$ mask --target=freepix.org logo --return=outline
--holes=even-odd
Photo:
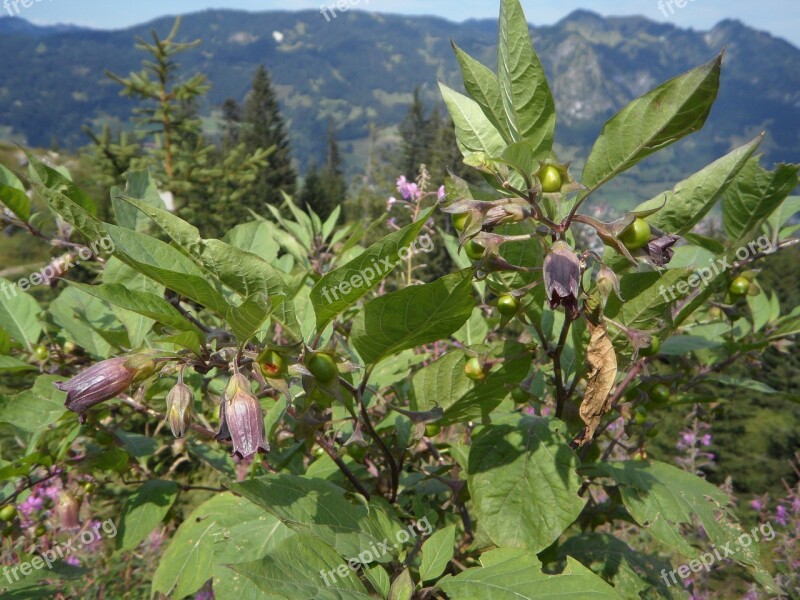
[[[386,276],[393,269],[389,256],[381,260],[372,259],[372,265],[365,267],[337,286],[330,288],[326,285],[322,290],[322,294],[326,302],[330,303],[339,300],[339,295],[346,295],[354,289],[365,287],[369,288],[376,281]],[[411,257],[422,252],[429,253],[435,248],[430,235],[426,233],[418,237],[410,246],[400,248],[397,255],[401,260],[406,261]]]

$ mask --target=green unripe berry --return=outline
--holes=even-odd
[[[460,232],[463,231],[467,218],[469,213],[465,212],[463,213],[451,214],[451,221],[455,229]]]
[[[42,345],[38,345],[34,347],[33,351],[35,358],[39,361],[44,361],[48,358],[49,354],[48,349]]]
[[[655,385],[650,389],[649,394],[651,399],[655,404],[660,406],[668,403],[671,397],[671,392],[669,388],[665,385],[660,383]]]
[[[527,391],[522,388],[518,386],[513,389],[511,393],[512,398],[516,404],[527,404],[531,397]]]
[[[743,296],[747,294],[750,288],[750,281],[746,278],[742,276],[738,276],[731,283],[729,287],[729,291],[731,295],[736,296]]]
[[[425,433],[426,437],[434,437],[438,435],[441,431],[441,427],[434,423],[428,423],[425,428]]]
[[[651,232],[649,224],[641,218],[636,218],[631,225],[626,228],[618,237],[628,250],[633,251],[644,247],[649,241],[651,236]]]
[[[15,507],[11,505],[5,505],[0,511],[0,521],[7,522],[12,521],[16,516],[17,512]]]
[[[516,314],[519,308],[519,301],[513,296],[509,294],[499,297],[497,304],[498,311],[505,316],[512,316]]]
[[[323,353],[314,353],[306,362],[306,366],[315,378],[324,383],[332,382],[338,375],[338,369],[334,360],[330,355]]]
[[[560,191],[563,183],[561,174],[555,166],[551,165],[545,165],[539,171],[538,176],[542,187],[542,191],[546,193],[554,193]]]
[[[468,378],[477,381],[481,381],[486,378],[486,374],[481,363],[478,358],[470,358],[467,362],[465,366],[465,373]]]
[[[478,243],[473,240],[469,240],[465,245],[464,248],[466,255],[473,261],[481,259],[485,250],[484,246]]]
[[[649,345],[640,349],[640,355],[644,357],[654,356],[659,352],[661,345],[659,338],[655,335],[651,335],[651,340]]]

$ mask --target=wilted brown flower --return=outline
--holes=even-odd
[[[653,263],[658,266],[664,266],[670,262],[674,254],[672,247],[680,238],[679,236],[668,234],[651,240],[646,247],[647,254]]]
[[[563,306],[571,316],[578,313],[578,303],[579,285],[581,274],[581,266],[580,261],[569,245],[562,241],[556,241],[543,262],[543,270],[545,289],[550,307],[554,309],[559,306]]]
[[[191,423],[193,412],[194,397],[191,389],[180,380],[170,391],[166,399],[167,407],[167,412],[166,419],[169,423],[173,434],[176,438],[180,438],[184,436]]]
[[[67,530],[78,529],[80,526],[79,513],[80,505],[76,498],[68,491],[64,490],[59,496],[58,501],[54,510],[56,518],[61,528]]]
[[[215,439],[222,440],[233,440],[233,454],[241,458],[246,458],[261,450],[265,452],[269,451],[269,445],[265,440],[263,413],[257,398],[250,392],[250,382],[242,375],[238,373],[233,375],[224,392],[220,404],[220,427]]]
[[[85,422],[85,414],[88,409],[97,404],[115,397],[127,389],[135,381],[139,378],[151,374],[155,366],[155,361],[148,355],[143,354],[130,357],[116,357],[102,361],[84,370],[66,382],[54,382],[55,387],[67,393],[65,405],[69,410],[78,413],[81,421]]]

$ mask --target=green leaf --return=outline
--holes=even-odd
[[[700,350],[717,347],[723,344],[723,340],[719,339],[708,339],[700,336],[690,335],[676,335],[667,339],[660,347],[659,354],[671,356],[679,356],[688,354],[695,351]]]
[[[334,548],[344,556],[353,557],[388,538],[394,539],[396,532],[404,528],[386,506],[374,501],[369,504],[354,504],[347,500],[343,489],[325,480],[279,474],[250,479],[244,482],[232,484],[232,489],[278,518],[288,527],[301,534],[313,535]],[[375,557],[380,563],[390,559],[389,555]],[[391,555],[398,551],[390,548]]]
[[[275,519],[247,500],[228,493],[220,493],[198,507],[182,522],[163,554],[153,577],[152,592],[166,594],[176,598],[182,598],[199,590],[210,577],[213,569],[215,590],[221,573],[226,589],[251,587],[233,585],[228,576],[233,573],[221,564],[261,557],[273,549],[282,541],[293,534]]]
[[[18,373],[26,371],[38,371],[38,369],[33,365],[20,360],[11,356],[0,355],[0,373]]]
[[[499,83],[496,75],[487,67],[472,57],[460,48],[453,42],[451,42],[460,65],[466,91],[475,100],[491,123],[502,135],[507,142],[513,141],[508,129]]]
[[[29,168],[32,180],[38,180],[37,183],[41,183],[44,187],[62,194],[81,208],[91,215],[97,215],[97,210],[94,201],[71,181],[60,172],[50,167],[37,158],[32,152],[24,151],[29,161]]]
[[[443,425],[487,418],[508,395],[508,391],[521,383],[530,369],[530,355],[522,344],[508,340],[492,352],[492,357],[504,357],[504,362],[490,371],[484,381],[472,385],[464,395],[458,396],[459,387],[454,388],[452,392],[444,392],[440,399],[440,403],[445,409],[444,417],[438,422]],[[463,357],[459,364],[460,376],[465,378]],[[460,380],[456,375],[456,381]]]
[[[106,302],[143,316],[180,331],[190,332],[196,336],[196,348],[205,342],[205,337],[203,333],[183,316],[175,307],[162,297],[146,292],[132,290],[121,284],[90,285],[70,282],[71,286]]]
[[[178,484],[172,481],[158,480],[152,480],[144,483],[127,499],[118,522],[118,535],[116,539],[116,549],[122,551],[133,550],[163,521],[175,501],[180,490]]]
[[[435,579],[442,575],[454,554],[455,538],[456,528],[454,524],[434,533],[423,544],[421,549],[422,559],[419,571],[421,581],[430,581]]]
[[[31,206],[30,201],[20,180],[8,169],[0,164],[0,201],[20,219],[25,223],[29,220],[31,212]]]
[[[414,590],[414,584],[408,569],[406,568],[397,577],[392,583],[389,595],[389,600],[411,600]]]
[[[305,598],[317,600],[354,600],[371,598],[366,589],[344,560],[333,548],[314,537],[303,535],[294,535],[281,543],[267,555],[256,561],[229,565],[230,569],[250,579],[266,594],[265,598],[288,599],[296,599]],[[336,570],[344,564],[342,571]]]
[[[64,404],[67,395],[53,386],[55,382],[63,380],[65,378],[51,375],[40,375],[30,389],[13,396],[0,396],[0,422],[9,423],[25,431],[32,432],[43,431],[58,420],[66,411]]]
[[[413,408],[418,411],[429,411],[436,407],[447,409],[457,400],[466,394],[473,386],[472,382],[467,378],[464,372],[464,356],[462,352],[453,351],[444,355],[416,372],[412,380],[414,404]]]
[[[299,329],[289,288],[280,273],[270,263],[256,255],[239,249],[217,239],[202,239],[197,229],[169,212],[149,206],[137,199],[125,197],[126,201],[140,209],[170,236],[181,247],[218,279],[250,303],[243,311],[244,315],[234,315],[234,322],[239,330],[240,342],[250,336],[241,336],[258,325],[274,310],[274,318],[283,325],[286,331],[299,338]],[[262,302],[261,293],[269,296],[269,302]],[[221,313],[226,316],[231,314],[226,310]]]
[[[224,241],[235,248],[254,254],[268,263],[275,263],[281,247],[273,234],[274,225],[265,221],[254,221],[236,226],[225,235]]]
[[[166,209],[164,202],[159,193],[155,183],[147,170],[128,171],[126,186],[124,191],[117,187],[112,187],[110,194],[112,207],[116,218],[116,222],[119,226],[145,233],[150,222],[147,216],[120,197],[125,196],[136,199],[147,205],[160,209]]]
[[[107,224],[108,234],[116,246],[116,254],[123,262],[168,288],[222,315],[226,314],[229,306],[221,292],[216,286],[212,285],[213,279],[180,251],[166,243],[141,233]]]
[[[762,141],[763,133],[750,142],[738,148],[676,185],[672,191],[660,195],[638,206],[634,211],[645,211],[659,207],[666,203],[659,211],[645,218],[649,224],[670,233],[684,235],[705,217],[737,177]]]
[[[665,571],[673,571],[670,563],[656,556],[647,555],[633,549],[622,540],[605,533],[590,532],[578,535],[568,539],[558,547],[558,557],[563,560],[572,557],[612,584],[617,592],[625,598],[689,598],[682,586],[668,586],[659,574]]]
[[[524,416],[484,427],[474,436],[469,458],[469,472],[468,483],[477,518],[485,534],[498,546],[520,548],[538,552],[546,548],[559,537],[581,512],[586,501],[577,495],[582,483],[575,471],[580,461],[565,440],[566,426],[560,421],[544,418]]]
[[[416,221],[378,241],[357,257],[346,264],[324,275],[313,288],[310,296],[315,310],[317,331],[321,332],[334,318],[380,283],[402,259],[402,251],[409,253],[420,231],[436,208],[431,208]]]
[[[440,82],[439,86],[444,100],[455,126],[457,140],[460,151],[465,156],[475,152],[483,152],[489,156],[499,156],[506,144],[500,133],[486,116],[477,102],[453,90]]]
[[[541,64],[533,49],[526,19],[519,0],[503,0],[501,4],[499,31],[498,64],[498,78],[504,112],[511,136],[514,141],[528,140],[533,149],[534,158],[546,157],[552,147],[556,118],[554,101]]]
[[[42,332],[42,325],[38,317],[41,310],[39,305],[33,297],[19,289],[17,284],[0,277],[0,327],[4,330],[15,340],[29,350],[37,343]]]
[[[652,328],[659,319],[671,320],[667,309],[671,304],[687,294],[690,286],[686,285],[687,292],[682,294],[677,288],[677,284],[684,283],[691,272],[687,269],[671,269],[661,273],[657,272],[631,273],[624,275],[620,278],[620,291],[624,301],[620,301],[614,294],[609,299],[605,313],[607,317],[620,321],[623,325],[646,330]],[[618,331],[613,337],[620,336]]]
[[[748,568],[758,582],[773,594],[777,591],[773,580],[761,564],[757,542],[745,546],[737,541],[745,532],[735,520],[729,509],[730,499],[726,493],[703,479],[676,467],[660,462],[626,461],[588,465],[581,469],[581,473],[591,476],[609,477],[617,483],[625,506],[633,519],[661,542],[687,557],[698,558],[704,553],[709,552],[712,545],[718,548],[726,547],[729,551],[728,556],[738,563]],[[683,527],[695,528],[695,520],[703,529],[708,537],[708,543],[699,549],[691,547],[683,531]]]
[[[112,350],[112,346],[98,330],[116,321],[107,303],[76,288],[68,287],[50,304],[48,311],[54,322],[62,328],[62,333],[68,341],[73,341],[93,356],[99,359],[107,358]]]
[[[457,331],[471,315],[474,305],[471,289],[473,272],[470,268],[441,278],[429,284],[411,286],[375,299],[367,303],[353,324],[351,340],[355,349],[366,363],[375,364],[385,357],[403,350],[442,339]]]
[[[708,115],[717,94],[722,59],[722,54],[711,61],[667,82],[631,103],[606,123],[588,158],[583,171],[582,184],[593,190],[634,165],[647,156],[700,129]],[[581,198],[589,192],[583,192]]]
[[[471,568],[455,576],[447,576],[439,581],[437,586],[444,590],[450,600],[548,600],[554,598],[568,598],[621,600],[620,596],[600,578],[573,559],[568,559],[566,569],[559,575],[547,575],[541,572],[541,564],[533,553],[508,557],[486,566]]]
[[[800,165],[778,164],[775,171],[769,171],[759,166],[759,156],[749,160],[736,180],[725,193],[723,200],[723,223],[726,235],[733,241],[745,241],[754,235],[763,222],[776,210],[798,185],[798,172]]]

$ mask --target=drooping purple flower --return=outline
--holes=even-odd
[[[788,522],[788,512],[785,506],[779,504],[776,509],[775,519],[781,526],[786,526]]]
[[[167,406],[167,412],[166,419],[169,423],[173,434],[176,438],[180,438],[184,436],[191,423],[193,412],[194,398],[192,390],[180,380],[169,392],[166,400]]]
[[[32,493],[26,500],[19,504],[18,508],[21,513],[27,517],[29,517],[32,513],[40,511],[43,507],[43,498],[38,495],[39,494]]]
[[[67,530],[72,530],[80,528],[79,512],[80,505],[76,498],[68,491],[65,490],[60,496],[58,502],[55,507],[55,516],[61,528]]]
[[[551,310],[559,306],[564,306],[568,313],[574,316],[578,311],[578,303],[579,285],[581,277],[581,267],[579,259],[572,249],[564,241],[556,241],[543,262],[543,270],[545,289]]]
[[[85,413],[93,406],[117,396],[128,388],[138,378],[142,376],[149,376],[155,368],[155,363],[149,355],[139,354],[128,357],[116,357],[102,361],[82,371],[67,382],[54,382],[55,387],[67,393],[65,405],[69,410],[79,414],[81,422],[85,421]]]
[[[764,507],[762,502],[757,499],[755,499],[750,502],[751,509],[752,508],[755,510],[760,512]]]
[[[446,196],[446,190],[444,185],[441,185],[437,192],[437,199],[440,201],[444,200]]]
[[[701,444],[706,447],[710,446],[712,442],[712,439],[711,434],[706,433],[702,436],[701,440]]]
[[[652,262],[658,266],[664,266],[670,262],[674,254],[672,247],[681,237],[669,234],[651,240],[646,247],[647,254]]]
[[[250,383],[244,375],[238,374],[233,375],[227,386],[220,403],[220,427],[216,437],[219,440],[229,440],[233,442],[233,454],[241,459],[249,457],[260,450],[265,452],[269,452],[269,444],[265,441],[264,419],[262,410],[257,398],[250,392]]]

